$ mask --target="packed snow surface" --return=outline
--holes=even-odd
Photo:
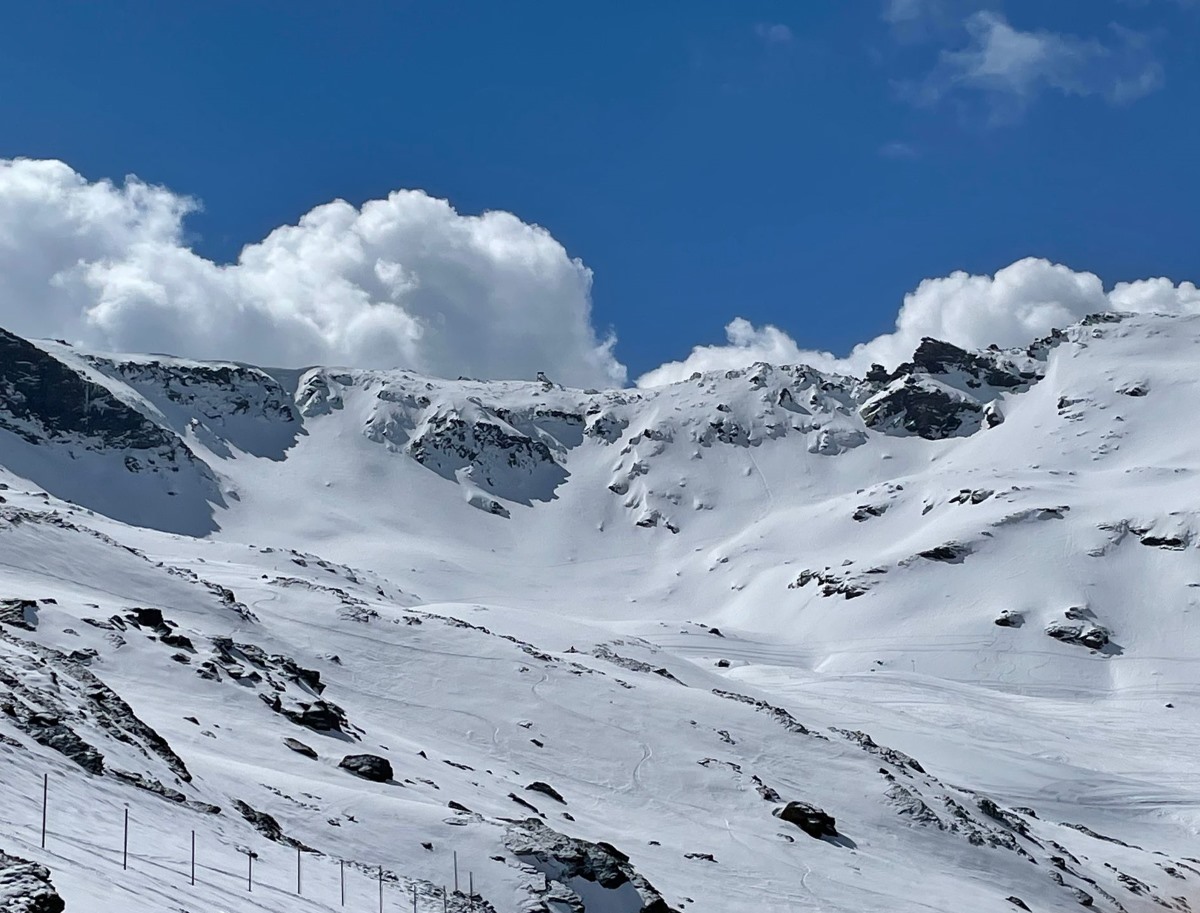
[[[1200,433],[1192,419],[1199,396],[1200,318],[1100,315],[1022,349],[971,353],[928,339],[900,369],[850,379],[799,366],[760,365],[650,390],[582,391],[539,382],[447,381],[406,372],[321,368],[299,371],[92,352],[0,333],[0,903],[3,910],[126,913],[340,910],[385,910],[592,913],[835,911],[1192,910],[1200,901],[1200,635],[1191,613],[1200,603]]]

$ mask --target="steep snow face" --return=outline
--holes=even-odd
[[[141,396],[141,406],[152,418],[182,435],[192,434],[216,455],[228,459],[235,452],[282,460],[300,432],[292,398],[276,379],[258,369],[232,364],[194,364],[173,360],[169,364],[147,359],[114,359],[86,355],[85,363]]]
[[[75,368],[26,341],[0,330],[0,433],[4,441],[4,466],[53,491],[56,496],[92,507],[118,519],[196,535],[212,531],[211,503],[220,499],[212,474],[175,433],[141,412],[124,391],[112,389],[93,373]]]
[[[457,852],[463,880],[446,907],[562,913],[813,910],[1191,909],[1200,895],[1194,836],[1200,824],[1200,638],[1191,617],[1200,596],[1200,450],[1185,415],[1200,393],[1194,370],[1200,319],[1101,315],[1019,350],[969,353],[930,339],[898,371],[836,378],[799,366],[759,365],[650,390],[577,391],[552,384],[436,380],[407,372],[317,368],[296,373],[148,356],[104,356],[0,335],[0,781],[0,897],[61,895],[73,910],[237,909],[338,910],[342,858],[352,903],[375,903],[380,876],[388,908],[439,911]],[[40,848],[41,786],[52,775],[49,841]],[[133,820],[130,867],[120,868],[123,807]],[[187,878],[190,830],[202,849],[198,884]]]

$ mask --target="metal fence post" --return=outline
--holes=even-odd
[[[123,870],[127,870],[128,854],[129,818],[129,810],[127,806],[124,810],[123,852]]]
[[[42,816],[41,839],[41,846],[44,850],[46,844],[47,819],[48,797],[48,774],[44,774],[43,783],[43,801]]]

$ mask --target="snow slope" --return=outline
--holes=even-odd
[[[590,913],[1033,910],[1186,910],[1199,899],[1200,647],[1191,617],[1200,589],[1200,433],[1190,425],[1200,321],[1183,317],[1101,315],[1019,350],[968,353],[928,339],[905,366],[856,380],[803,367],[761,365],[651,390],[577,391],[553,384],[438,380],[406,372],[321,368],[293,371],[92,353],[0,334],[0,835],[0,894],[13,910],[44,888],[40,864],[71,911],[340,910],[343,860],[349,909],[377,909],[381,873],[385,909],[466,909]],[[368,780],[338,766],[346,755],[386,758],[391,776]],[[791,802],[810,803],[836,819],[831,829],[813,817],[778,816]],[[40,846],[43,775],[50,775],[47,846]],[[128,869],[120,865],[125,808],[131,817]],[[189,853],[194,830],[200,867],[191,885]]]

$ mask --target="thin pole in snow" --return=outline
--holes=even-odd
[[[301,851],[299,845],[296,849],[297,879],[297,886],[296,891],[297,895],[302,895],[301,870]]]
[[[473,872],[469,872],[469,889],[468,896],[473,899],[475,894],[473,886]]]
[[[123,870],[127,870],[128,854],[129,815],[129,810],[127,806],[124,811],[124,823],[123,846]]]
[[[455,891],[456,895],[459,891],[458,867],[457,858],[457,851],[453,851],[453,867]]]
[[[443,896],[443,913],[447,913],[448,909],[448,904],[447,889],[444,884],[442,898]]]
[[[44,850],[46,844],[47,819],[48,797],[48,774],[44,774],[43,785],[43,801],[42,816],[41,839],[41,846]]]
[[[247,851],[248,865],[248,875],[247,890],[252,893],[252,874],[253,852],[249,850]]]
[[[378,872],[379,883],[378,881],[379,903],[379,911],[382,913],[383,909],[383,870],[381,865]]]
[[[193,887],[195,884],[195,832],[193,828],[191,832],[191,853],[190,876],[190,883]]]
[[[417,889],[415,883],[412,888],[413,898],[413,913],[417,913]]]
[[[345,883],[344,860],[339,860],[340,890],[341,906],[345,907]]]

